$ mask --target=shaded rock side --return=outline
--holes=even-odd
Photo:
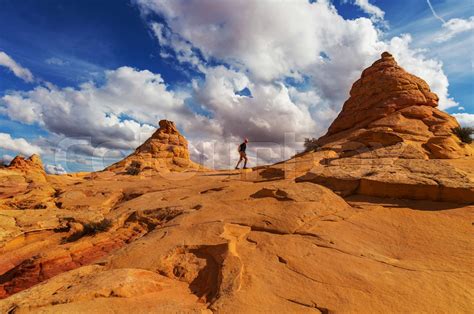
[[[159,129],[147,140],[141,145],[130,155],[124,159],[110,166],[105,170],[118,171],[125,171],[133,174],[137,174],[145,170],[172,171],[183,171],[189,169],[199,169],[203,167],[191,161],[188,148],[188,143],[184,136],[180,134],[174,122],[162,119],[159,123]]]
[[[318,144],[324,148],[333,149],[348,156],[385,147],[396,145],[401,147],[400,157],[414,159],[445,159],[458,158],[474,155],[472,147],[461,142],[453,133],[453,129],[460,126],[454,117],[437,109],[438,103],[438,96],[431,91],[427,83],[422,79],[407,72],[399,66],[391,54],[384,52],[381,58],[363,71],[361,78],[354,83],[350,92],[350,98],[345,102],[342,110],[325,135],[318,140]]]
[[[304,175],[296,178],[296,182],[310,182],[325,186],[343,196],[347,196],[355,194],[389,198],[426,200],[474,204],[474,183],[470,178],[470,174],[455,167],[443,160],[422,160],[386,158],[374,159],[350,158],[343,158],[334,160],[326,160],[326,164],[314,167]]]

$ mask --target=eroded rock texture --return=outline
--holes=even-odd
[[[181,135],[173,121],[161,120],[159,123],[159,129],[130,155],[123,160],[107,168],[106,170],[127,172],[137,174],[147,170],[164,172],[175,171],[183,171],[202,168],[203,167],[191,161],[188,149],[188,143],[184,136]]]
[[[8,167],[9,169],[14,170],[19,170],[19,171],[31,173],[32,172],[44,172],[43,164],[39,155],[34,154],[27,158],[27,159],[22,156],[16,156],[10,163]]]
[[[453,133],[453,129],[459,126],[455,118],[437,109],[438,98],[423,80],[403,70],[389,53],[384,52],[381,59],[362,72],[361,78],[353,84],[349,98],[345,103],[342,110],[325,135],[317,141],[320,146],[316,151],[303,156],[299,156],[285,165],[304,163],[307,167],[308,171],[302,173],[295,181],[321,184],[344,196],[355,194],[383,197],[415,199],[469,203],[474,202],[474,183],[472,167],[459,167],[455,160],[462,162],[473,163],[473,146],[464,143]]]
[[[393,56],[385,52],[380,60],[376,61],[373,65],[363,71],[361,78],[353,84],[350,94],[350,98],[346,101],[340,114],[332,124],[326,135],[317,140],[320,146],[334,149],[348,156],[385,147],[396,146],[398,150],[398,156],[402,158],[419,159],[431,158],[435,159],[458,158],[473,155],[474,151],[471,146],[463,144],[453,133],[452,129],[460,126],[455,118],[437,109],[438,101],[437,95],[432,92],[425,81],[407,72],[397,64]]]

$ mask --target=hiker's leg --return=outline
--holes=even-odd
[[[247,162],[248,160],[247,156],[244,156],[244,161],[245,159],[244,164],[244,168],[248,167],[247,166]]]
[[[238,162],[235,168],[238,169],[239,166],[242,160],[242,157],[240,157]]]

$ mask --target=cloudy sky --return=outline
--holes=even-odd
[[[301,149],[304,138],[321,136],[340,110],[352,84],[363,69],[379,58],[382,51],[390,51],[405,69],[425,79],[440,98],[440,107],[458,118],[463,125],[474,126],[474,6],[472,0],[317,0],[47,0],[0,0],[0,159],[7,161],[17,154],[40,153],[51,172],[97,170],[125,156],[150,136],[160,119],[174,120],[189,141],[193,159],[210,167],[224,168],[234,163],[236,146],[243,137],[249,137],[251,161],[255,164],[275,162],[288,158]]]

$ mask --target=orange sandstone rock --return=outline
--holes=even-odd
[[[17,170],[25,172],[33,172],[31,171],[40,172],[44,172],[43,164],[42,163],[41,159],[38,154],[34,154],[27,158],[27,159],[20,155],[16,156],[10,163],[8,167],[9,169],[13,170]]]
[[[368,68],[364,70],[360,79],[354,83],[350,92],[350,97],[345,103],[342,110],[325,135],[318,140],[319,145],[352,155],[357,154],[368,149],[372,150],[397,144],[403,142],[410,152],[418,151],[417,158],[421,155],[425,158],[436,159],[444,159],[457,158],[474,155],[474,150],[469,146],[464,144],[453,134],[452,129],[459,126],[455,118],[437,109],[438,101],[437,95],[432,92],[425,81],[407,72],[397,64],[394,58],[388,52],[384,52],[381,59]],[[402,151],[400,157],[405,158],[412,158],[412,153],[406,154]]]
[[[189,156],[188,143],[184,136],[180,134],[174,122],[162,119],[159,123],[159,129],[130,155],[124,159],[106,169],[106,170],[132,172],[136,174],[145,170],[155,170],[163,172],[176,171],[182,171],[192,169],[200,169],[199,165],[191,161]]]

